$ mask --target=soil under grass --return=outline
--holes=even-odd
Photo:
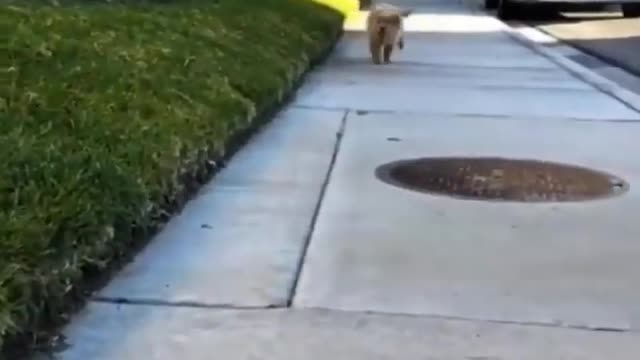
[[[148,237],[147,231],[160,225],[213,170],[211,160],[220,158],[230,151],[231,140],[250,130],[264,113],[282,100],[306,68],[334,42],[342,26],[342,14],[313,0],[239,0],[127,2],[59,1],[54,6],[49,2],[1,1],[0,8],[0,160],[0,277],[0,348],[6,353],[26,340],[38,342],[41,330],[65,320],[70,309],[69,300],[78,296],[89,274],[99,273],[132,251],[137,240]],[[352,0],[316,0],[348,11]]]

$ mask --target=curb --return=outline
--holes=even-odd
[[[572,43],[569,41],[563,40],[556,38],[550,33],[543,29],[536,29],[540,32],[556,40],[564,46],[569,47],[573,49],[578,53],[590,56],[598,60],[603,63],[605,63],[612,67],[616,67],[632,76],[640,78],[640,69],[634,69],[629,66],[618,60],[602,54],[598,53],[595,51],[579,44]]]
[[[549,47],[542,45],[534,40],[533,36],[553,39],[555,41],[560,41],[539,30],[521,22],[512,22],[519,27],[515,28],[497,18],[495,19],[503,25],[505,31],[511,38],[566,70],[575,77],[589,84],[598,90],[616,99],[632,110],[637,111],[640,115],[640,95],[637,94],[598,74],[576,62],[566,57],[559,52]],[[523,30],[527,31],[528,35],[523,33]],[[570,44],[566,45],[573,48]]]

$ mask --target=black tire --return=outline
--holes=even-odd
[[[502,20],[513,20],[519,18],[519,4],[516,3],[510,0],[499,0],[497,11],[497,17]]]
[[[490,10],[496,9],[498,7],[499,1],[500,0],[484,0],[484,5],[485,9]]]
[[[530,7],[531,13],[536,20],[547,20],[556,18],[559,14],[557,5],[550,3],[537,4],[539,5]],[[527,11],[528,16],[530,11]],[[520,10],[522,14],[522,9],[520,9]]]
[[[631,18],[636,17],[640,17],[640,3],[625,3],[621,6],[622,8],[623,16]]]

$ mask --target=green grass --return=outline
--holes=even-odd
[[[137,229],[153,228],[184,188],[183,178],[202,173],[207,160],[225,152],[228,138],[246,128],[267,107],[280,100],[294,79],[333,41],[342,22],[340,14],[310,0],[236,0],[164,2],[134,4],[105,4],[98,1],[70,2],[57,6],[5,1],[0,5],[0,159],[0,317],[0,341],[22,334],[35,334],[43,323],[62,319],[65,297],[74,291],[87,271],[102,268],[132,245]]]

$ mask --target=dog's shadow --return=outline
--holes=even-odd
[[[346,68],[350,68],[352,67],[356,68],[364,66],[372,66],[378,68],[403,66],[418,67],[416,66],[425,67],[435,67],[439,64],[426,62],[406,60],[401,59],[393,60],[389,63],[385,64],[374,64],[369,57],[350,57],[348,58],[335,58],[328,61],[327,64],[334,66],[341,66]]]

